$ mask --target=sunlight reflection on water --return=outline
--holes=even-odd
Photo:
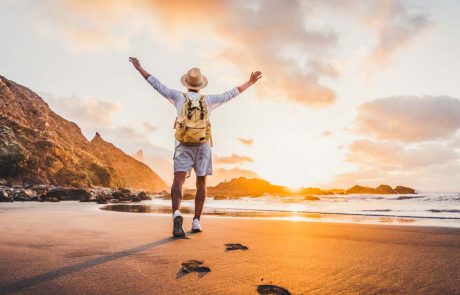
[[[341,213],[337,214],[333,213],[304,212],[300,211],[271,211],[235,209],[209,208],[205,208],[203,214],[208,216],[221,217],[254,218],[284,220],[298,222],[313,221],[336,222],[375,224],[413,225],[436,226],[441,226],[460,227],[460,222],[456,220],[441,221],[430,218],[416,218],[400,216],[384,216],[377,214],[366,215]],[[155,205],[110,204],[100,208],[101,210],[110,211],[134,213],[145,213],[167,215],[172,214],[170,207]],[[193,207],[181,207],[182,214],[188,215],[192,215],[194,211]]]

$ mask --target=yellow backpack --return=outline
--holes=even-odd
[[[192,100],[184,93],[185,101],[180,114],[176,119],[174,126],[176,131],[175,136],[177,140],[184,144],[193,145],[205,143],[209,140],[212,147],[211,126],[208,115],[208,107],[204,96],[202,94],[198,100]]]

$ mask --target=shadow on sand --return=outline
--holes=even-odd
[[[19,292],[25,289],[39,284],[45,282],[67,275],[115,260],[122,258],[141,252],[157,247],[176,240],[175,238],[170,237],[133,248],[112,253],[109,255],[103,256],[80,263],[60,268],[52,271],[16,281],[5,285],[0,286],[0,294],[10,294]]]

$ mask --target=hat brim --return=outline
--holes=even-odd
[[[181,78],[181,82],[187,89],[191,89],[198,90],[203,88],[207,86],[208,82],[207,78],[203,75],[202,77],[203,79],[203,83],[201,85],[197,86],[193,86],[187,83],[186,79],[187,75],[188,74],[184,74]]]

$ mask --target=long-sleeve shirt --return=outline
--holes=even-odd
[[[159,81],[156,77],[150,75],[147,80],[150,85],[164,97],[173,104],[176,108],[178,117],[180,115],[185,99],[183,93],[177,90],[170,89]],[[205,99],[208,106],[209,116],[211,112],[219,106],[229,101],[235,97],[240,93],[237,87],[221,94],[205,95]],[[193,92],[188,92],[187,95],[191,100],[195,100],[200,98],[201,94]]]

